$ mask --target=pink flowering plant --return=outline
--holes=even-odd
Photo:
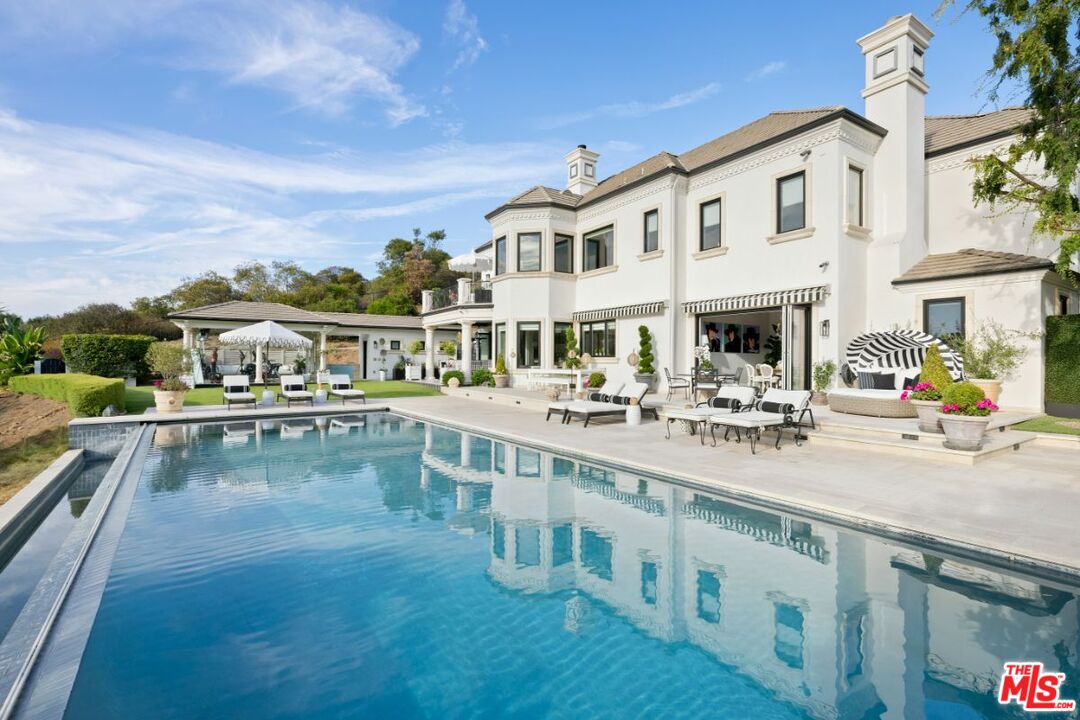
[[[901,395],[901,400],[934,401],[940,401],[942,398],[942,393],[934,384],[927,382],[920,382],[911,387],[905,388]]]
[[[980,417],[985,417],[998,410],[998,406],[986,397],[982,389],[970,382],[961,382],[948,387],[942,395],[942,405],[939,411],[944,414]]]

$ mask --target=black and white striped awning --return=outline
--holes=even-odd
[[[591,310],[580,311],[572,313],[572,319],[577,322],[654,315],[662,313],[666,305],[665,301],[650,302]]]
[[[931,345],[937,345],[943,360],[954,380],[959,380],[963,372],[963,362],[961,356],[938,338],[921,331],[907,329],[889,331],[871,332],[857,337],[847,346],[845,357],[848,366],[854,371],[876,371],[884,369],[920,369],[928,349]]]
[[[807,304],[820,301],[828,292],[829,286],[825,285],[780,291],[774,291],[686,302],[682,303],[685,314],[694,314],[723,311],[748,310],[787,305]]]

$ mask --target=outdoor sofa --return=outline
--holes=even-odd
[[[857,375],[857,387],[835,389],[826,394],[830,410],[836,412],[886,418],[911,418],[917,415],[915,408],[912,404],[901,399],[904,389],[909,385],[914,386],[920,370],[904,368],[882,368],[871,372],[859,371]]]

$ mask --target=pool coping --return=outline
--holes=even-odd
[[[785,513],[822,521],[896,542],[914,545],[921,549],[944,552],[969,561],[995,565],[999,569],[1021,572],[1051,581],[1075,586],[1080,580],[1080,565],[1073,565],[975,543],[941,534],[933,534],[881,519],[854,514],[828,505],[795,500],[776,494],[758,491],[752,492],[716,480],[670,468],[633,462],[595,451],[585,452],[553,443],[441,416],[410,408],[390,405],[389,412],[411,418],[581,460],[589,460],[625,471],[652,476],[660,480]]]

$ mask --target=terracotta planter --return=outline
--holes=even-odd
[[[987,398],[991,400],[996,405],[998,401],[1001,389],[1001,381],[993,379],[983,379],[967,378],[967,381],[981,388],[984,392]]]
[[[509,378],[509,374],[497,374],[492,376],[496,388],[504,388],[508,387]]]
[[[918,426],[920,431],[930,433],[942,433],[943,431],[940,423],[938,419],[938,410],[941,405],[941,401],[915,400],[908,400],[911,405],[915,407],[918,417]]]
[[[946,438],[943,444],[946,448],[957,450],[974,451],[981,449],[985,432],[990,420],[989,416],[982,417],[937,413],[936,416],[942,427]]]
[[[828,398],[827,393],[814,391],[811,396],[811,404],[818,406],[824,406],[828,404]]]
[[[187,391],[168,391],[154,390],[154,396],[156,409],[158,413],[169,413],[180,412],[183,408],[184,397]]]

